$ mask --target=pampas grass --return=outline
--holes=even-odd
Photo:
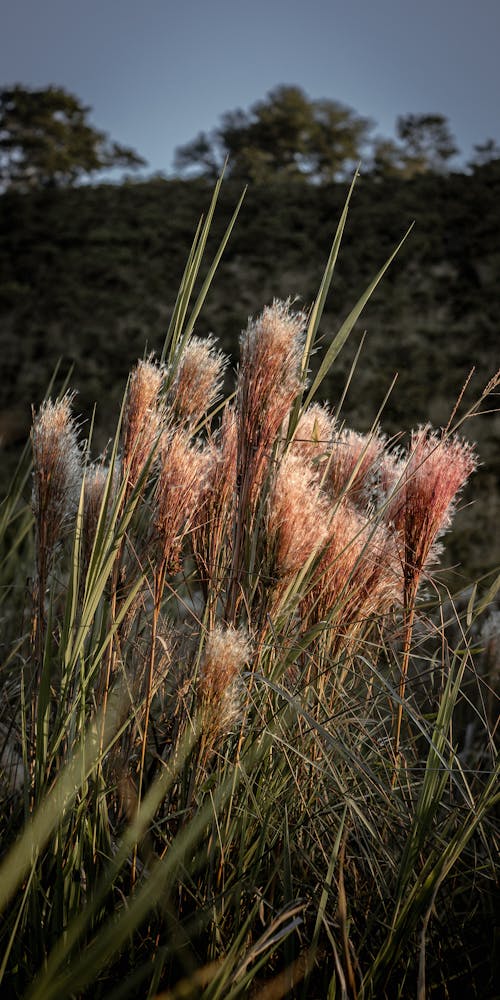
[[[79,440],[72,396],[45,402],[33,418],[33,562],[29,572],[34,580],[31,610],[12,605],[18,633],[5,651],[0,739],[3,862],[0,873],[1,939],[0,978],[5,994],[36,998],[150,996],[298,996],[391,997],[424,996],[456,995],[454,984],[487,995],[495,852],[498,763],[495,757],[493,643],[487,639],[487,663],[481,659],[481,615],[489,615],[496,588],[473,590],[463,614],[449,601],[433,612],[428,596],[442,531],[450,525],[455,499],[475,467],[475,452],[450,429],[414,431],[406,450],[395,451],[377,429],[366,435],[347,428],[310,394],[307,369],[345,218],[310,318],[287,302],[273,302],[243,331],[234,398],[220,403],[225,361],[213,340],[191,336],[213,266],[190,316],[188,306],[208,232],[201,229],[190,257],[162,357],[138,361],[125,388],[122,417],[108,454],[94,458]],[[326,355],[332,359],[359,313],[365,293]],[[473,713],[475,742],[463,757],[467,713]]]

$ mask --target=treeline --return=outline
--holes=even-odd
[[[27,431],[31,404],[40,402],[59,359],[58,386],[72,364],[71,384],[79,390],[77,407],[88,421],[97,402],[96,444],[102,448],[104,430],[115,416],[131,364],[149,350],[160,350],[198,219],[208,206],[212,188],[207,178],[33,191],[30,195],[8,190],[0,199],[0,355],[2,359],[0,433],[4,441],[4,476]],[[325,344],[414,220],[415,226],[385,278],[373,296],[327,382],[324,394],[337,405],[365,329],[368,334],[342,410],[349,425],[366,430],[373,421],[396,371],[400,374],[382,415],[382,428],[389,434],[430,419],[436,427],[446,423],[471,366],[477,367],[460,413],[498,367],[497,285],[499,268],[500,160],[493,160],[467,174],[427,172],[407,178],[363,175],[357,183],[332,290],[321,325]],[[306,309],[315,297],[347,190],[346,183],[304,184],[302,179],[283,176],[278,182],[251,185],[196,329],[200,335],[212,331],[237,364],[239,334],[249,317],[275,298],[296,298]],[[450,557],[466,564],[468,573],[482,573],[499,561],[498,543],[492,541],[500,508],[499,419],[490,414],[463,428],[466,436],[478,441],[482,468],[473,481],[469,495],[477,500],[475,514],[460,521]],[[224,184],[207,251],[207,261],[214,254],[241,193],[240,180],[232,177]]]
[[[328,99],[311,99],[299,86],[279,85],[247,110],[237,109],[224,113],[218,126],[208,132],[201,132],[190,142],[176,151],[175,168],[181,172],[193,169],[215,180],[225,163],[232,177],[251,183],[271,183],[278,178],[297,179],[319,184],[345,179],[360,161],[373,178],[399,177],[407,180],[424,173],[447,173],[460,152],[447,118],[438,112],[400,114],[395,121],[394,138],[376,134],[375,123],[339,101]],[[475,146],[468,168],[473,170],[500,156],[500,149],[495,140],[490,138]]]

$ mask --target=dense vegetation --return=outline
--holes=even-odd
[[[474,450],[456,434],[459,417],[446,432],[414,431],[405,449],[393,447],[376,430],[363,435],[342,427],[330,408],[314,403],[314,390],[342,340],[331,342],[312,388],[306,382],[331,266],[309,321],[283,302],[266,309],[243,333],[236,391],[213,426],[207,416],[218,405],[225,361],[212,339],[191,337],[187,302],[193,263],[183,285],[159,364],[149,358],[133,366],[112,448],[93,462],[80,440],[70,394],[35,410],[32,429],[33,481],[31,516],[22,499],[22,480],[12,486],[2,510],[0,537],[12,544],[0,566],[3,607],[0,816],[5,857],[0,870],[0,977],[3,995],[60,1000],[66,997],[331,997],[361,998],[493,996],[494,906],[497,847],[498,762],[495,758],[498,624],[490,605],[499,582],[470,595],[461,609],[432,576],[457,497],[476,464]]]
[[[0,433],[5,443],[4,470],[29,427],[29,406],[42,398],[60,356],[64,375],[73,363],[72,384],[79,392],[78,408],[88,419],[98,402],[96,440],[102,446],[110,420],[116,416],[127,373],[135,358],[160,344],[171,315],[182,270],[196,224],[210,198],[210,186],[203,180],[155,180],[146,183],[44,190],[26,196],[7,191],[0,199],[0,347],[2,362]],[[326,343],[413,220],[415,227],[365,310],[332,375],[322,386],[321,394],[336,404],[364,330],[368,337],[343,409],[347,422],[363,431],[371,425],[396,370],[400,374],[382,415],[383,430],[392,435],[429,418],[436,426],[445,424],[472,364],[477,367],[470,392],[477,393],[498,365],[497,279],[499,267],[500,161],[496,160],[467,174],[424,174],[409,180],[363,176],[356,187],[332,291],[323,316],[321,332]],[[317,185],[283,180],[279,184],[250,187],[195,332],[213,331],[237,364],[237,339],[249,316],[274,298],[298,297],[305,308],[312,302],[345,195],[345,184]],[[465,564],[470,575],[482,573],[499,562],[500,550],[492,532],[499,513],[498,416],[478,419],[469,433],[477,440],[482,466],[474,478],[475,509],[459,520],[460,540],[452,545],[451,558]],[[207,250],[213,253],[242,191],[239,183],[225,183]]]

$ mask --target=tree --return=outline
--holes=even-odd
[[[346,174],[360,160],[362,148],[372,127],[370,120],[357,116],[352,109],[332,100],[310,100],[300,88],[295,86],[280,86],[270,92],[264,100],[255,103],[247,114],[241,109],[223,114],[220,126],[208,134],[202,132],[192,142],[176,150],[175,167],[181,171],[194,167],[211,176],[218,175],[227,156],[231,175],[259,182],[280,177],[305,178],[318,182],[328,182]]]
[[[389,177],[405,177],[405,166],[402,148],[391,138],[376,137],[372,145],[372,153],[369,166],[372,175],[377,179]]]
[[[123,166],[134,169],[146,163],[134,150],[110,141],[107,135],[91,126],[86,119],[90,109],[82,105],[76,97],[59,87],[51,86],[45,89],[31,90],[18,85],[0,90],[0,188],[10,187],[23,191],[39,187],[74,184],[82,176],[90,176],[106,168]]]
[[[500,147],[496,140],[490,138],[481,143],[473,146],[474,155],[467,165],[472,171],[489,165],[500,160]]]
[[[413,174],[431,171],[442,173],[448,170],[449,160],[459,152],[449,128],[447,118],[440,114],[428,113],[424,114],[410,114],[399,116],[396,122],[396,134],[402,144],[401,157],[404,165],[406,176]]]
[[[441,114],[410,114],[398,117],[396,124],[397,139],[377,137],[373,140],[370,164],[371,173],[375,178],[398,177],[407,180],[424,173],[446,173],[449,168],[448,162],[458,151],[448,125],[447,119]]]

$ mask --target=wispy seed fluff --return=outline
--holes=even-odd
[[[164,376],[164,370],[150,360],[140,360],[132,373],[128,386],[124,417],[123,454],[123,470],[129,490],[135,487],[154,446],[157,442],[164,422],[164,409],[161,399],[161,392]]]
[[[237,386],[238,437],[238,475],[244,484],[245,500],[251,500],[256,490],[260,487],[274,441],[283,422],[287,416],[301,386],[300,374],[305,316],[301,313],[293,313],[288,302],[275,301],[271,307],[267,307],[256,321],[251,321],[241,339],[241,359]]]
[[[282,460],[270,489],[267,504],[267,516],[266,523],[268,543],[272,552],[275,571],[278,577],[286,577],[296,574],[314,554],[318,552],[325,542],[328,534],[329,518],[329,505],[326,497],[321,491],[313,472],[300,456],[289,454]]]
[[[412,433],[408,458],[403,470],[400,483],[388,506],[386,517],[396,527],[401,543],[406,581],[416,579],[426,564],[438,555],[436,540],[450,525],[456,497],[477,465],[476,457],[471,445],[457,438],[445,438],[425,425]]]
[[[308,407],[299,420],[293,441],[292,448],[294,455],[300,455],[320,472],[331,450],[336,429],[335,420],[326,405],[314,403]]]
[[[335,436],[327,477],[328,487],[335,499],[346,495],[357,506],[364,510],[369,500],[371,487],[375,481],[384,449],[384,439],[376,434],[368,435],[361,434],[349,429],[344,429]]]
[[[374,619],[384,615],[401,600],[401,579],[400,564],[393,534],[384,524],[372,525],[350,501],[344,500],[336,509],[330,527],[328,539],[316,571],[316,581],[304,601],[304,612],[312,625],[323,619],[328,624],[331,651],[339,652],[355,641]]]
[[[153,520],[153,538],[156,556],[160,562],[165,564],[169,571],[176,571],[184,535],[192,526],[192,520],[204,482],[207,465],[207,458],[204,452],[191,443],[189,435],[181,429],[175,431],[163,432],[159,449],[159,473],[154,497]]]
[[[274,300],[272,305],[265,307],[261,315],[255,321],[250,321],[241,338],[242,366],[247,363],[256,368],[265,381],[268,373],[281,374],[289,389],[297,384],[297,369],[300,363],[303,334],[305,325],[305,315],[301,312],[292,312],[289,301]],[[263,362],[267,362],[264,370],[260,367]]]
[[[220,587],[224,574],[225,563],[228,557],[228,546],[227,541],[231,536],[231,532],[236,473],[237,431],[235,412],[231,407],[226,406],[223,413],[221,427],[206,447],[206,473],[199,499],[195,529],[192,534],[192,540],[194,555],[198,565],[202,585],[206,591],[209,585],[215,594]]]
[[[82,532],[84,565],[88,564],[94,543],[109,478],[111,474],[109,467],[103,464],[102,460],[89,466],[85,473],[83,517],[83,525]],[[118,484],[118,471],[115,467],[109,493],[108,515],[115,498]]]
[[[62,399],[54,403],[50,400],[43,403],[33,420],[31,435],[34,465],[32,503],[37,529],[39,546],[43,549],[44,559],[50,558],[56,544],[63,535],[68,519],[75,513],[81,483],[82,469],[82,456],[78,441],[77,430],[71,412],[72,394],[66,394]]]
[[[251,654],[250,644],[245,633],[230,626],[224,627],[217,625],[208,635],[205,646],[198,684],[198,701],[202,714],[204,732],[215,738],[230,733],[239,719],[241,710],[238,694],[238,678],[243,668],[249,661]]]
[[[181,422],[191,422],[202,418],[219,398],[223,384],[224,372],[228,360],[226,356],[215,347],[215,340],[211,335],[204,339],[193,336],[184,348],[178,366],[174,382],[169,393],[168,402],[176,419]]]

